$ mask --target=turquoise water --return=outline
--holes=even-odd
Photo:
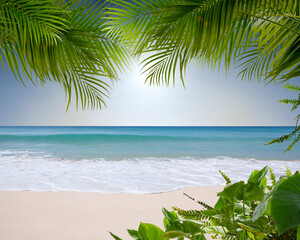
[[[293,170],[300,170],[300,143],[293,151],[283,154],[287,144],[276,144],[268,146],[263,145],[269,141],[292,131],[294,127],[0,127],[0,189],[27,189],[40,191],[47,190],[60,190],[146,193],[151,192],[168,191],[188,186],[201,185],[214,185],[223,183],[218,173],[219,168],[237,179],[246,177],[251,169],[256,169],[267,165],[272,166],[278,174],[283,173],[286,165]]]
[[[108,160],[116,160],[128,157],[195,157],[209,157],[224,156],[240,158],[247,158],[287,160],[300,160],[300,147],[296,145],[294,150],[285,154],[282,154],[287,145],[285,144],[276,144],[268,146],[263,145],[270,140],[288,133],[292,131],[294,127],[0,127],[0,151],[11,150],[21,151],[42,152],[58,158],[79,160],[84,159],[104,158]]]

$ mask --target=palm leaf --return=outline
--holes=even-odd
[[[188,63],[194,60],[202,65],[207,64],[214,68],[223,61],[227,70],[235,60],[247,60],[242,71],[243,77],[274,80],[280,75],[280,79],[288,79],[299,74],[297,62],[299,62],[298,50],[295,51],[295,44],[297,47],[299,42],[295,42],[300,33],[299,16],[299,2],[294,0],[288,0],[278,5],[276,0],[202,0],[198,1],[190,0],[168,0],[164,1],[146,0],[128,2],[123,0],[111,0],[114,6],[110,7],[111,22],[108,28],[112,37],[119,36],[125,41],[135,45],[135,53],[139,55],[146,52],[151,55],[144,62],[148,74],[147,79],[154,84],[160,84],[164,82],[168,85],[171,79],[176,77],[175,71],[179,67],[181,80],[183,80],[183,71]],[[257,51],[250,60],[247,56],[253,50]]]
[[[104,100],[108,95],[109,85],[111,81],[117,80],[118,73],[130,65],[130,50],[116,38],[108,38],[105,26],[107,12],[106,3],[99,4],[89,0],[82,1],[27,0],[6,0],[1,4],[0,13],[0,29],[1,33],[0,44],[0,59],[2,64],[6,63],[17,79],[24,80],[24,76],[20,72],[20,64],[26,77],[36,84],[39,80],[42,85],[48,81],[55,81],[63,86],[68,100],[67,109],[74,94],[77,107],[81,104],[82,108],[100,108],[105,105]]]

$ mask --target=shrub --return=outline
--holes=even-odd
[[[220,197],[214,207],[208,205],[200,201],[196,201],[202,206],[202,209],[192,210],[185,210],[173,207],[173,211],[169,211],[164,208],[162,210],[164,217],[164,231],[153,224],[141,223],[138,230],[127,229],[129,234],[133,239],[140,240],[151,240],[176,239],[181,240],[186,239],[201,240],[205,240],[207,234],[216,239],[231,240],[300,240],[300,175],[298,171],[293,175],[288,168],[285,175],[280,177],[278,181],[270,168],[264,167],[261,171],[256,170],[252,172],[247,182],[241,181],[232,184],[230,178],[220,171],[226,181],[226,185],[223,190],[217,194]],[[270,185],[268,185],[266,175],[270,171]],[[111,233],[115,240],[120,240],[120,238]],[[185,195],[193,200],[191,196]]]

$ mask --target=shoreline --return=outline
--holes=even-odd
[[[183,191],[187,189],[200,188],[208,188],[212,187],[213,188],[223,187],[226,185],[224,184],[220,184],[216,185],[205,185],[189,186],[176,189],[172,190],[164,191],[139,193],[133,192],[120,192],[118,193],[114,192],[108,193],[110,192],[92,191],[70,190],[40,190],[22,189],[24,190],[16,189],[0,189],[0,193],[5,192],[23,192],[42,193],[83,193],[94,194],[113,195],[148,195],[165,194],[180,191],[185,192]]]
[[[127,233],[126,228],[137,229],[140,222],[151,223],[163,228],[163,215],[160,208],[164,207],[170,210],[174,206],[185,209],[200,209],[199,205],[182,194],[186,193],[196,199],[212,205],[217,201],[217,192],[220,192],[224,186],[197,186],[164,193],[136,194],[125,193],[118,194],[114,193],[84,192],[63,191],[51,192],[53,191],[37,192],[28,190],[18,191],[0,191],[0,238],[3,240],[21,240],[25,239],[32,240],[49,240],[58,239],[63,240],[90,239],[88,240],[99,239],[101,240],[112,239],[108,232],[109,230],[124,240],[131,239]]]

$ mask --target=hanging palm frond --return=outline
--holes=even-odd
[[[14,75],[24,83],[24,75],[35,84],[39,81],[42,85],[48,81],[54,81],[60,83],[64,88],[68,101],[68,109],[71,99],[72,92],[75,96],[77,107],[81,103],[83,109],[90,108],[100,108],[104,104],[104,98],[108,96],[109,85],[111,80],[116,80],[118,71],[122,71],[126,67],[130,65],[130,53],[127,47],[116,38],[109,38],[105,29],[106,3],[98,4],[91,0],[79,1],[72,0],[68,1],[42,0],[3,0],[0,6],[0,59],[3,66],[5,62]]]
[[[143,53],[150,53],[150,57],[144,59],[144,69],[148,74],[147,78],[151,84],[169,84],[171,78],[175,81],[177,68],[179,71],[181,80],[183,81],[185,69],[188,63],[194,60],[203,65],[208,64],[213,68],[224,63],[227,71],[234,61],[239,61],[243,67],[241,74],[243,78],[251,79],[254,77],[260,80],[273,81],[277,79],[286,80],[299,75],[299,63],[300,58],[298,48],[300,31],[299,0],[288,0],[280,2],[276,0],[165,0],[134,0],[130,2],[123,0],[110,0],[114,5],[110,7],[109,16],[111,20],[107,28],[111,37],[121,37],[123,41],[132,43],[135,47],[135,52],[138,56]]]

